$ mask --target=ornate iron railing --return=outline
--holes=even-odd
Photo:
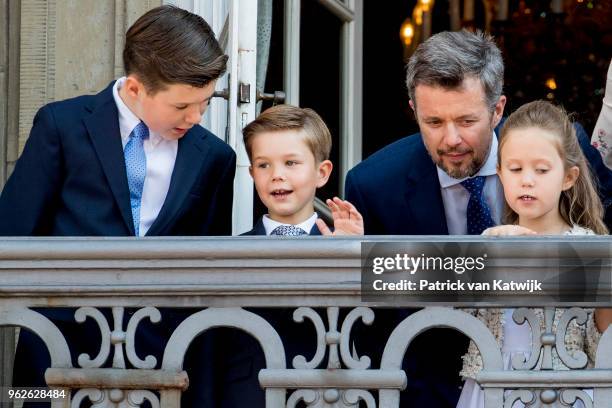
[[[503,371],[500,347],[484,324],[466,311],[431,304],[403,320],[387,339],[379,339],[385,346],[380,364],[374,370],[369,357],[356,355],[349,342],[351,330],[357,320],[367,325],[375,319],[377,305],[361,302],[361,242],[365,240],[419,242],[423,237],[389,237],[270,239],[246,237],[220,238],[10,238],[0,241],[0,326],[18,326],[32,331],[44,340],[53,362],[44,377],[51,388],[70,392],[71,399],[54,400],[52,407],[77,407],[85,398],[95,402],[94,406],[137,407],[147,400],[154,407],[180,407],[181,392],[189,385],[183,366],[185,354],[193,340],[208,329],[219,327],[239,328],[257,339],[264,352],[267,367],[258,374],[261,386],[265,388],[267,407],[294,407],[300,400],[310,407],[398,407],[400,392],[409,381],[401,367],[403,357],[413,338],[426,330],[439,327],[453,328],[469,336],[480,349],[484,367],[477,379],[485,391],[485,407],[511,407],[514,400],[535,401],[536,406],[569,406],[579,398],[586,407],[607,408],[612,400],[612,329],[607,330],[600,340],[594,369],[585,369],[587,356],[567,354],[563,341],[570,320],[584,323],[587,314],[580,308],[567,309],[561,323],[553,327],[554,307],[545,308],[543,325],[529,309],[518,309],[516,315],[544,332],[534,336],[531,361],[515,362],[516,371]],[[316,352],[311,361],[299,356],[289,364],[285,359],[283,340],[268,321],[243,307],[294,307],[294,321],[311,320],[317,337]],[[32,307],[75,307],[75,321],[95,320],[103,338],[97,356],[79,355],[77,367],[73,367],[68,343],[57,327]],[[156,324],[161,317],[158,307],[186,307],[201,308],[183,321],[170,336],[161,361],[152,356],[138,357],[134,343],[135,332],[144,319]],[[584,238],[574,241],[581,256],[610,268],[610,243],[604,238]],[[508,252],[504,265],[509,268],[531,248],[537,247],[538,239],[524,238]],[[550,357],[552,349],[571,371],[554,371]],[[123,327],[125,307],[139,309]],[[491,244],[503,253],[507,240],[499,239]],[[112,309],[112,324],[100,311],[101,307]],[[427,237],[431,241],[466,241],[447,237]],[[348,310],[343,321],[338,321],[341,307]],[[313,308],[326,308],[326,320]],[[460,300],[453,306],[474,307]],[[594,389],[593,398],[581,388]],[[580,307],[594,306],[585,301]],[[135,368],[126,369],[126,361]]]

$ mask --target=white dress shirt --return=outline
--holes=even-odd
[[[169,188],[170,182],[176,159],[178,148],[178,140],[166,140],[160,135],[149,130],[149,138],[144,141],[144,148],[146,159],[146,172],[141,201],[139,235],[144,236],[147,232],[157,217],[165,201]],[[117,80],[113,88],[113,96],[119,112],[119,126],[123,148],[128,144],[130,133],[141,121],[127,106],[119,95],[119,90],[127,78],[123,77]]]
[[[460,183],[465,179],[456,179],[450,176],[443,170],[439,167],[436,167],[441,188],[441,192],[445,213],[449,235],[467,235],[467,206],[470,198],[470,194]],[[498,146],[498,141],[495,133],[493,133],[491,147],[487,158],[484,164],[475,176],[486,176],[483,192],[484,198],[491,211],[491,216],[496,225],[500,224],[504,206],[504,199],[503,188],[496,173]]]
[[[267,235],[269,236],[274,229],[280,226],[287,225],[291,225],[278,222],[271,219],[267,214],[263,216],[262,221]],[[318,218],[318,215],[315,211],[312,216],[303,222],[294,226],[303,229],[310,236],[310,232],[315,224],[316,219]]]

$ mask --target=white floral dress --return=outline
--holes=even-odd
[[[504,370],[512,370],[512,356],[519,354],[528,359],[531,353],[531,329],[527,323],[520,325],[514,322],[512,315],[515,309],[478,309],[473,312],[491,331],[501,348]],[[467,354],[463,356],[463,367],[460,374],[465,380],[465,382],[456,408],[484,408],[484,392],[476,382],[475,377],[482,368],[482,359],[475,344],[471,341]],[[580,326],[574,321],[569,324],[565,339],[566,347],[570,355],[577,350],[586,351],[588,358],[588,367],[592,367],[598,343],[601,336],[594,323],[593,313],[589,313],[586,327]],[[566,235],[594,235],[592,231],[575,225]],[[553,369],[558,370],[569,370],[562,362],[553,349]],[[556,309],[553,325],[556,331],[556,326],[565,311],[561,309]],[[540,319],[541,324],[544,325],[543,309],[533,309]],[[525,406],[517,400],[511,408],[522,408]],[[583,408],[584,406],[580,400],[573,405],[574,408]],[[592,393],[589,389],[585,391],[592,397]]]

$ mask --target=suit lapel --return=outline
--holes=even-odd
[[[421,145],[421,151],[417,158],[410,165],[410,169],[413,169],[414,173],[411,172],[407,181],[408,187],[405,191],[405,202],[410,211],[413,216],[410,220],[415,224],[410,229],[416,231],[417,234],[428,235],[448,235],[448,230],[444,208],[440,189],[440,185],[435,165],[425,149],[424,145]]]
[[[134,236],[134,230],[131,211],[129,189],[128,185],[118,120],[118,111],[111,92],[115,82],[95,97],[94,101],[88,108],[92,114],[84,118],[85,125],[115,200],[125,223],[130,232]]]
[[[188,195],[201,173],[201,166],[209,150],[209,146],[203,138],[197,134],[194,128],[184,135],[179,141],[177,155],[166,199],[156,219],[149,230],[146,235],[162,235],[167,234],[167,225],[174,219]]]
[[[316,223],[315,223],[312,228],[309,234],[311,236],[320,236],[322,235]]]
[[[253,229],[253,235],[263,236],[267,236],[265,228],[263,224],[262,218],[260,218]]]

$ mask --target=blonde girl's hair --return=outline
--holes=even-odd
[[[512,130],[529,128],[533,127],[545,130],[556,136],[556,147],[563,162],[566,171],[575,165],[579,170],[579,174],[574,186],[561,193],[559,204],[559,212],[565,222],[570,226],[577,225],[590,229],[597,234],[607,234],[608,231],[603,221],[604,211],[594,183],[592,173],[580,147],[575,129],[568,115],[563,109],[545,101],[534,101],[524,105],[510,115],[503,125],[499,140],[498,159],[498,166],[500,166],[503,146]],[[515,224],[518,220],[518,215],[505,203],[504,223]]]

